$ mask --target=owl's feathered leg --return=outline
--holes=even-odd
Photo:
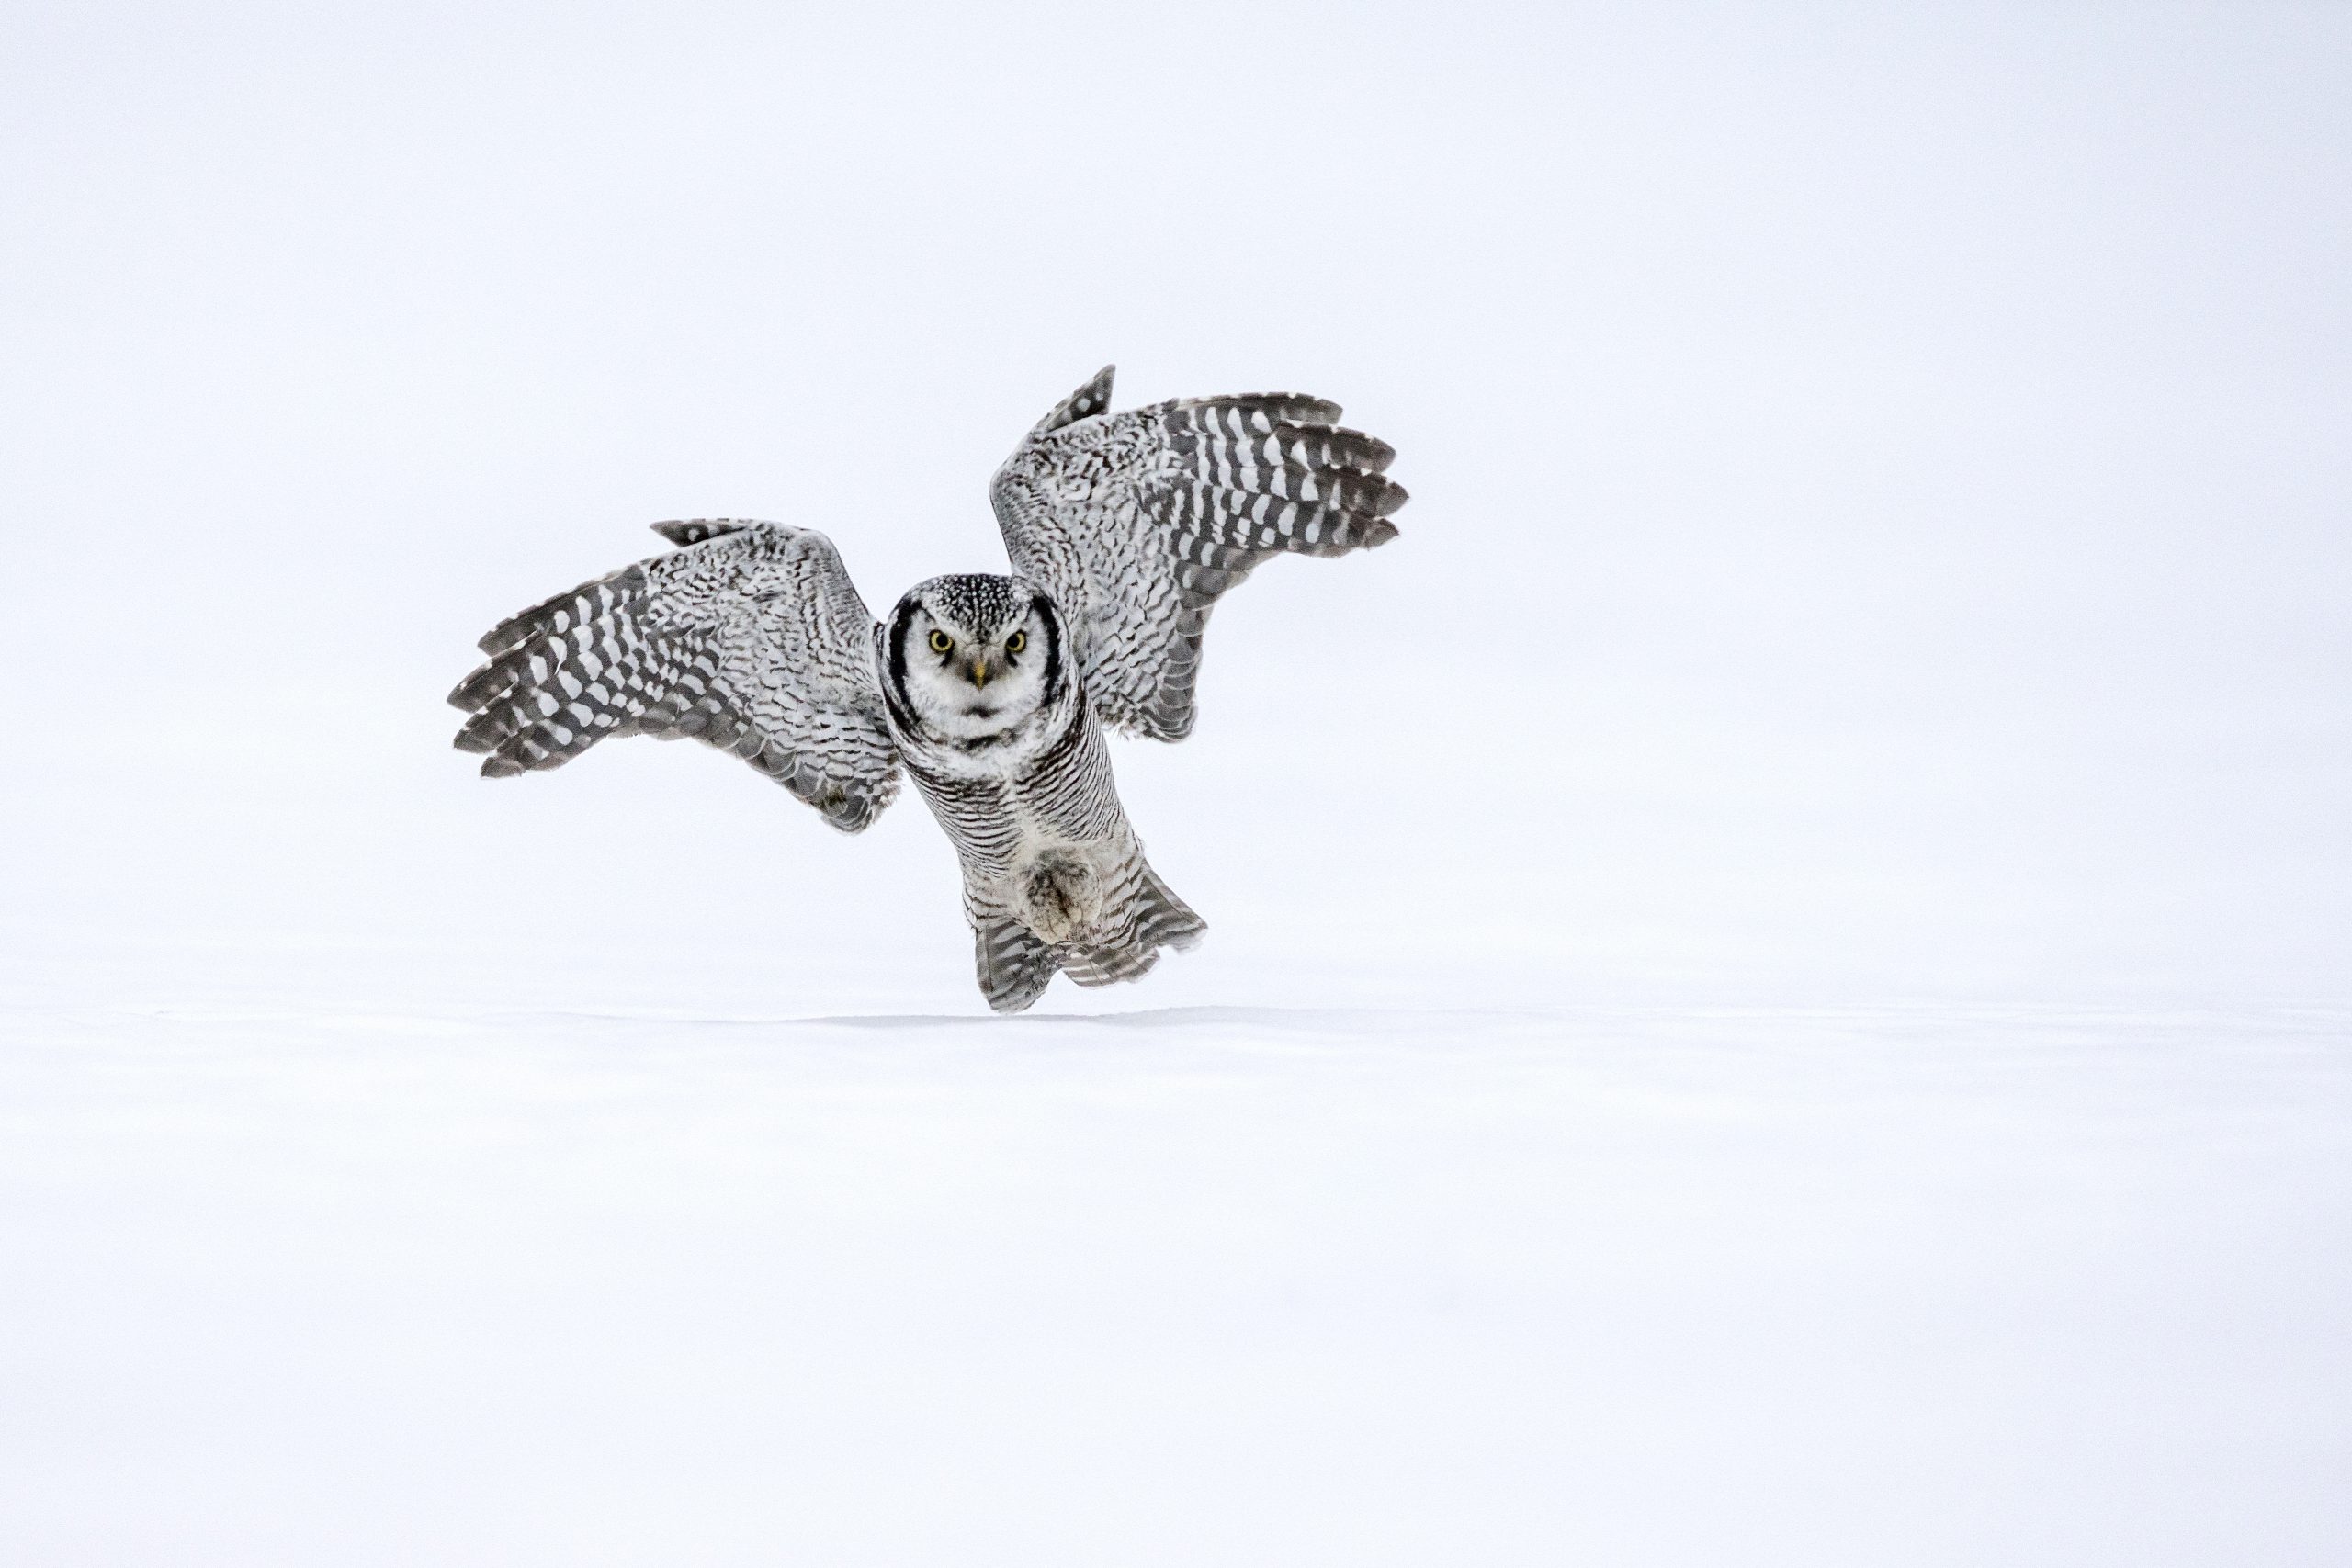
[[[1103,885],[1089,854],[1060,848],[1049,848],[1038,853],[1016,871],[1014,898],[1022,922],[1046,942],[1058,945],[1099,922],[1103,909]]]

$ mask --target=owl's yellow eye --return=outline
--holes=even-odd
[[[1016,630],[1006,641],[1005,649],[1008,654],[1017,655],[1024,649],[1026,645],[1025,630]]]
[[[942,630],[934,629],[929,634],[928,642],[933,650],[943,655],[951,652],[955,647],[954,638]]]

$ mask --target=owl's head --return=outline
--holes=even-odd
[[[991,575],[951,575],[920,583],[900,600],[888,624],[884,649],[891,693],[898,703],[940,733],[957,739],[985,739],[1009,732],[1056,700],[1064,683],[1066,648],[1061,620],[1049,596],[1023,580]]]

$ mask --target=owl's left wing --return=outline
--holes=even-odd
[[[490,660],[451,692],[449,702],[473,715],[455,740],[460,750],[487,754],[481,772],[493,777],[557,767],[604,738],[645,733],[667,739],[691,736],[747,761],[846,831],[861,830],[893,799],[901,781],[873,660],[874,622],[824,534],[782,525],[717,520],[654,525],[678,549],[592,581],[507,619],[480,640]]]
[[[1046,416],[994,476],[990,496],[1013,569],[1050,592],[1074,631],[1090,703],[1106,724],[1161,739],[1180,739],[1192,729],[1202,638],[1214,603],[1262,562],[1283,552],[1330,557],[1384,544],[1396,534],[1387,517],[1405,503],[1408,492],[1382,473],[1395,454],[1385,443],[1338,425],[1340,408],[1321,399],[1282,393],[1173,400],[1115,414],[1107,412],[1114,367],[1107,367]]]

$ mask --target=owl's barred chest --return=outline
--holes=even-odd
[[[1046,849],[1112,844],[1130,836],[1099,733],[1081,713],[1074,713],[1061,733],[1047,744],[1013,756],[991,757],[917,742],[903,749],[909,771],[918,789],[970,869],[1005,874]]]

